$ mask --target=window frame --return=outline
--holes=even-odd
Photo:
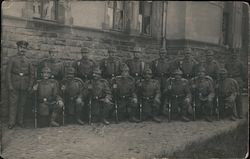
[[[120,32],[124,32],[125,30],[125,17],[124,19],[125,13],[124,14],[125,10],[125,1],[109,1],[106,3],[113,2],[112,7],[109,6],[109,4],[107,4],[108,9],[111,8],[112,8],[113,12],[112,10],[112,28],[110,25],[110,21],[108,21],[108,26],[110,30],[112,30]],[[122,11],[122,27],[121,29],[115,28],[115,24],[116,14],[115,14],[117,9],[117,5],[115,8],[115,2],[122,2],[122,10],[120,9],[118,9]]]
[[[139,32],[141,33],[140,34],[140,35],[147,36],[151,37],[152,35],[152,19],[153,15],[152,17],[153,13],[153,1],[139,1],[139,16],[141,15],[142,17],[141,26],[140,30],[143,30]],[[145,33],[144,34],[143,28],[144,30],[144,24],[145,26],[144,21],[144,16],[145,18],[144,11],[144,7],[145,3],[151,3],[150,6],[150,14],[149,18],[150,16],[150,21],[149,26],[150,24],[150,29],[149,33],[150,32],[149,34]],[[141,9],[141,13],[140,12]],[[141,7],[143,8],[140,8]]]

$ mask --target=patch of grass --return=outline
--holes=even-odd
[[[195,159],[222,158],[244,158],[249,149],[248,144],[249,140],[248,135],[248,122],[243,122],[245,123],[241,124],[235,129],[231,131],[220,134],[212,138],[200,143],[198,142],[193,143],[187,146],[183,151],[179,151],[175,152],[171,156],[167,156],[167,154],[162,154],[156,157],[157,158],[189,158]]]

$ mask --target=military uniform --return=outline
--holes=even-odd
[[[180,61],[179,62],[179,68],[182,70],[183,74],[183,78],[189,79],[193,77],[194,77],[193,72],[192,72],[195,65],[199,64],[198,63],[194,58],[190,57],[191,51],[191,49],[185,49],[186,56]]]
[[[91,101],[91,111],[89,109],[89,111],[93,117],[97,117],[97,116],[101,119],[103,123],[108,125],[109,123],[106,119],[113,103],[111,103],[112,98],[111,91],[108,81],[102,78],[101,75],[101,70],[98,68],[97,68],[92,72],[97,75],[99,76],[95,78],[94,79],[87,82],[88,88],[88,94],[89,98]]]
[[[51,76],[50,78],[61,81],[64,75],[64,63],[58,60],[53,57],[49,57],[47,58],[46,58],[42,60],[41,61],[38,65],[38,69],[37,71],[38,75],[38,79],[41,79],[41,69],[45,67],[49,67],[51,70]],[[51,55],[51,52],[50,53]]]
[[[170,101],[172,106],[172,108],[171,109],[176,112],[176,111],[180,111],[180,114],[183,120],[185,121],[189,121],[188,117],[188,111],[191,106],[191,92],[189,88],[189,85],[188,80],[185,79],[180,77],[179,79],[178,79],[174,77],[171,77],[167,79],[166,83],[166,87],[164,91],[164,95],[165,94],[167,98],[166,97],[165,105],[169,104]],[[177,74],[181,76],[182,74],[181,70],[177,70],[173,72],[174,75],[178,75]]]
[[[136,84],[140,86],[137,87],[138,94],[140,101],[141,106],[142,104],[141,112],[142,116],[141,118],[142,120],[146,119],[150,117],[155,121],[157,122],[161,122],[162,121],[155,116],[157,116],[159,111],[159,107],[161,103],[160,99],[161,97],[160,86],[159,81],[156,80],[151,78],[152,77],[152,73],[151,69],[147,68],[146,68],[144,72],[144,79],[139,83]],[[148,76],[150,77],[145,77]]]
[[[126,75],[121,75],[114,78],[111,81],[113,88],[113,95],[115,102],[113,102],[118,104],[118,116],[120,120],[124,119],[128,116],[132,121],[135,121],[137,101],[137,97],[135,87],[135,81],[133,77],[128,74]],[[129,68],[128,68],[125,63],[124,66],[121,67],[122,72],[127,71],[129,71]]]
[[[84,56],[79,60],[75,61],[73,64],[73,66],[76,70],[76,76],[80,78],[85,82],[86,80],[90,80],[92,77],[93,70],[96,66],[95,62],[94,61],[90,59],[85,56]],[[89,52],[87,48],[82,48],[81,51],[82,54],[87,54]]]
[[[68,67],[66,70],[66,76],[61,82],[61,87],[65,103],[65,108],[68,115],[75,115],[76,118],[75,118],[78,124],[83,125],[82,118],[81,120],[84,106],[84,100],[86,96],[87,90],[87,88],[83,81],[80,78],[74,77],[75,71],[75,69],[71,67]]]
[[[120,74],[120,67],[121,63],[120,60],[112,56],[110,56],[107,58],[102,60],[100,64],[100,69],[101,67],[103,77],[107,79],[110,79]],[[115,52],[115,49],[111,48],[113,49],[109,49],[109,52]]]
[[[229,77],[233,78],[234,79],[238,82],[240,90],[240,91],[237,97],[236,96],[236,101],[237,105],[236,106],[238,114],[238,115],[241,119],[243,114],[242,107],[242,97],[241,93],[243,88],[245,84],[245,81],[247,81],[247,69],[245,68],[243,63],[238,59],[236,59],[238,55],[236,52],[233,52],[234,60],[230,60],[230,61],[226,63],[225,68],[227,69]]]
[[[42,126],[44,125],[44,120],[46,120],[51,113],[50,121],[50,125],[53,126],[58,126],[60,125],[56,122],[57,116],[58,118],[59,113],[61,113],[63,106],[62,104],[59,104],[59,100],[63,104],[62,99],[60,95],[59,87],[59,83],[56,80],[52,79],[42,79],[37,81],[33,88],[35,91],[37,91],[37,98],[39,119],[40,119],[39,125]],[[42,73],[49,73],[51,72],[49,67],[45,67],[42,69]],[[38,88],[36,89],[34,89],[36,87]]]
[[[143,73],[145,64],[143,60],[142,62],[141,58],[140,60],[139,57],[134,56],[134,58],[132,59],[127,60],[126,63],[128,66],[130,71],[130,75],[136,79],[134,80],[137,80],[141,78]],[[135,54],[140,52],[140,49],[139,48],[135,48],[134,53]]]
[[[190,82],[194,99],[193,98],[193,102],[195,102],[196,106],[196,112],[197,116],[202,115],[200,114],[201,112],[204,116],[205,114],[205,119],[210,122],[211,121],[212,121],[211,117],[212,117],[213,104],[213,100],[215,96],[214,86],[212,78],[209,76],[204,75],[204,76],[201,77],[197,76],[191,79]],[[199,70],[201,71],[199,72],[204,72],[205,74],[205,69],[204,68]]]
[[[22,54],[23,52],[22,48],[27,48],[28,44],[28,42],[24,41],[17,41],[18,51],[19,49],[18,54],[14,56],[9,59],[6,72],[7,84],[9,91],[9,128],[13,128],[17,121],[22,127],[23,123],[23,116],[24,106],[25,106],[28,93],[32,88],[34,71],[33,73],[33,70],[32,65],[24,54]],[[16,121],[16,116],[17,116],[17,120]]]
[[[225,113],[224,114],[225,116],[229,115],[231,118],[231,120],[236,120],[237,115],[236,104],[236,98],[239,93],[239,86],[236,80],[235,80],[231,78],[225,77],[225,78],[219,81],[219,98],[221,109],[220,111]],[[227,74],[227,70],[225,69],[221,69],[220,74]]]

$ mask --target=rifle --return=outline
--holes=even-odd
[[[219,114],[219,87],[215,89],[217,89],[216,103],[215,114],[216,112],[217,120],[219,120],[220,119]]]
[[[120,122],[119,121],[118,116],[118,110],[117,97],[117,85],[116,80],[115,78],[115,82],[113,86],[114,92],[115,101],[113,102],[115,102],[114,107],[115,105],[115,115],[116,123]]]
[[[65,90],[61,90],[63,91],[62,94],[63,92],[64,106],[62,108],[62,124],[64,127],[65,121],[65,107],[66,101]],[[62,88],[61,87],[61,89],[62,89]]]
[[[34,108],[34,127],[37,128],[37,89],[34,93],[34,101],[35,99]],[[34,76],[37,81],[37,72],[35,68]]]
[[[194,92],[193,103],[193,119],[195,122],[196,118],[196,94]]]
[[[92,100],[90,96],[89,101],[89,118],[88,116],[89,120],[89,125],[91,125],[92,119]]]
[[[141,101],[139,105],[139,120],[142,121],[142,107],[143,99],[141,97]]]
[[[0,148],[0,154],[2,154],[3,150],[3,138],[2,140],[3,136],[3,124],[2,120],[3,122],[2,117],[1,115],[0,122],[1,122],[1,126],[0,130],[1,128],[0,136],[1,134],[0,139],[0,145],[1,143]],[[2,114],[2,102],[0,102],[1,106],[0,108],[1,108],[0,114],[1,113]]]
[[[171,119],[171,109],[172,105],[171,101],[171,97],[169,97],[168,104],[168,120],[170,123]],[[170,76],[170,87],[172,90],[172,80]]]

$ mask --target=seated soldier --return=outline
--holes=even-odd
[[[116,106],[111,110],[113,114],[115,110],[116,111],[117,111],[115,115],[120,119],[116,119],[116,120],[120,120],[124,119],[128,116],[131,122],[139,122],[139,120],[135,118],[136,109],[137,103],[137,96],[135,90],[135,79],[131,76],[129,74],[129,69],[127,65],[125,64],[123,64],[121,68],[122,73],[121,74],[121,75],[116,77],[111,80],[111,84],[113,85],[113,95],[117,108],[116,107]]]
[[[227,117],[229,116],[232,121],[235,121],[237,116],[236,105],[236,98],[239,93],[239,86],[236,80],[232,79],[233,78],[228,78],[227,70],[223,68],[223,69],[220,70],[219,89],[219,98],[220,112],[224,115],[222,116]]]
[[[75,119],[78,124],[83,125],[84,123],[81,118],[82,118],[82,113],[84,105],[84,98],[86,95],[86,89],[85,85],[81,79],[74,76],[75,74],[75,70],[73,67],[70,67],[66,68],[66,74],[65,78],[61,81],[61,88],[65,103],[66,111],[69,116],[75,115]]]
[[[159,107],[161,103],[160,100],[161,95],[160,90],[160,85],[158,81],[154,79],[152,79],[152,72],[150,68],[146,68],[144,72],[144,80],[138,84],[139,86],[137,87],[138,91],[138,95],[140,100],[140,119],[143,120],[150,118],[154,121],[158,123],[162,121],[157,117],[157,115],[159,111]]]
[[[166,86],[164,90],[164,94],[166,95],[165,105],[169,105],[169,101],[172,107],[167,109],[172,109],[171,112],[176,112],[176,111],[180,113],[182,120],[187,122],[191,120],[188,117],[188,111],[190,107],[191,109],[190,101],[191,103],[191,94],[188,83],[188,80],[182,78],[182,71],[179,69],[178,69],[173,72],[174,77],[172,78],[173,77],[168,78],[166,82]]]
[[[215,94],[212,78],[210,76],[206,76],[206,71],[204,67],[200,67],[198,72],[198,76],[195,77],[191,79],[190,83],[192,92],[193,94],[193,101],[195,104],[196,115],[197,116],[205,115],[205,120],[209,122],[213,121],[212,120],[213,101]]]
[[[98,67],[93,70],[93,80],[91,80],[87,82],[88,87],[89,105],[89,122],[91,122],[92,118],[95,119],[96,119],[96,117],[104,123],[102,124],[109,125],[109,123],[107,120],[108,113],[113,103],[111,102],[112,96],[111,97],[111,92],[108,81],[102,78],[101,75],[101,71]]]
[[[61,97],[59,95],[59,90],[58,86],[59,86],[57,81],[53,79],[49,79],[51,74],[51,71],[49,67],[44,67],[41,72],[41,75],[42,79],[37,81],[35,85],[33,86],[33,90],[38,92],[37,93],[38,113],[39,121],[38,125],[42,126],[45,124],[44,121],[49,118],[48,117],[51,111],[50,124],[50,126],[53,126],[58,127],[59,125],[56,121],[58,115],[61,111],[64,106],[64,104]]]

